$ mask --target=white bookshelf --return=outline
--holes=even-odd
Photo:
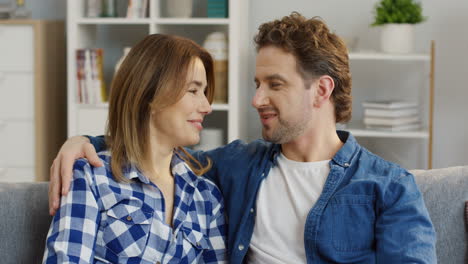
[[[160,18],[155,20],[155,24],[156,23],[163,25],[165,24],[168,25],[227,25],[231,24],[229,19],[215,18],[196,18],[188,19],[168,18]]]
[[[349,59],[352,60],[372,60],[403,61],[418,61],[427,62],[431,60],[431,58],[430,54],[393,54],[374,52],[358,52],[354,53],[350,53],[349,55]]]
[[[428,130],[424,129],[423,130],[407,131],[401,131],[393,132],[374,130],[366,129],[363,127],[351,127],[350,129],[346,129],[350,132],[356,137],[362,137],[385,138],[404,138],[423,139],[427,139],[429,138],[429,134]]]
[[[85,0],[67,0],[67,22],[68,106],[68,135],[96,135],[104,133],[107,116],[108,104],[104,103],[93,105],[77,103],[76,72],[75,53],[77,49],[86,48],[104,48],[104,73],[107,87],[109,87],[112,76],[112,70],[124,47],[133,45],[148,34],[161,33],[179,35],[190,38],[201,45],[208,34],[215,31],[221,31],[225,33],[228,40],[228,69],[228,102],[224,104],[212,104],[213,113],[206,118],[209,127],[221,128],[224,132],[225,144],[242,136],[243,128],[240,119],[239,94],[241,89],[246,89],[248,82],[246,69],[249,45],[247,16],[249,4],[247,0],[228,0],[228,6],[229,13],[227,18],[208,18],[204,17],[182,18],[171,18],[166,16],[163,8],[165,0],[149,0],[149,16],[145,18],[128,19],[123,17],[111,18],[90,18],[84,17]]]
[[[421,91],[415,92],[421,95],[418,103],[422,105],[421,109],[421,120],[423,125],[421,129],[412,131],[401,131],[395,132],[366,129],[360,115],[357,119],[353,117],[352,121],[343,129],[352,133],[355,137],[368,140],[377,140],[387,139],[398,140],[402,139],[409,140],[419,140],[424,142],[426,153],[420,153],[420,155],[425,155],[427,168],[432,168],[433,146],[433,120],[434,98],[434,64],[435,46],[434,41],[431,44],[431,49],[429,53],[401,54],[393,54],[374,52],[360,52],[350,53],[349,56],[353,78],[360,78],[353,73],[353,64],[356,63],[364,64],[376,68],[380,65],[387,64],[393,64],[393,67],[399,67],[403,65],[414,64],[419,69],[423,68],[421,79],[423,83]],[[376,99],[371,96],[361,92],[358,96],[360,100],[367,99],[371,100]],[[410,93],[419,87],[402,87]],[[360,88],[353,83],[353,93]],[[375,90],[379,89],[379,83],[373,79],[376,84]],[[394,79],[405,78],[405,76],[395,76]],[[362,105],[354,105],[353,108],[362,108]],[[367,78],[373,78],[371,71]],[[376,91],[373,91],[373,96],[380,93]],[[414,74],[410,72],[403,72],[407,75]],[[399,154],[393,153],[394,157]],[[356,96],[353,96],[356,101]]]

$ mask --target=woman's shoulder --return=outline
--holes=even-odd
[[[114,181],[111,170],[110,161],[110,155],[108,151],[98,152],[98,156],[104,166],[98,167],[93,166],[86,158],[81,158],[75,161],[73,168],[73,175],[74,179],[81,178],[86,178],[89,182],[91,184],[95,183],[100,180],[105,179],[109,180]]]

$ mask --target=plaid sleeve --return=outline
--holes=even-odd
[[[212,194],[213,200],[212,204],[213,208],[212,214],[213,216],[209,226],[208,237],[212,246],[212,249],[204,251],[203,255],[201,259],[200,263],[227,263],[226,248],[226,231],[227,227],[226,225],[224,203],[221,192],[220,193],[219,189],[213,186]]]
[[[100,218],[97,201],[97,194],[96,190],[93,186],[92,172],[89,163],[82,159],[75,162],[73,179],[69,194],[61,198],[61,206],[54,217],[49,230],[46,241],[46,249],[44,254],[43,263],[93,263],[94,255],[94,248],[98,226],[99,216]]]

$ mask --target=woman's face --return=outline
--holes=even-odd
[[[182,98],[173,105],[165,109],[154,114],[153,119],[153,131],[152,136],[155,136],[158,143],[166,145],[168,144],[172,147],[195,145],[199,142],[200,138],[199,132],[203,129],[202,124],[204,117],[212,111],[211,106],[206,97],[205,92],[207,85],[206,74],[204,66],[202,62],[199,58],[195,58],[192,62],[188,69],[185,87],[185,92]]]

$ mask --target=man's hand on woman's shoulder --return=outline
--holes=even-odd
[[[54,160],[50,170],[49,197],[49,211],[50,215],[54,215],[59,207],[60,199],[60,195],[67,195],[69,190],[72,177],[72,171],[75,160],[82,158],[86,158],[93,166],[97,167],[104,166],[98,156],[94,147],[90,142],[89,139],[83,136],[75,136],[68,139],[62,146],[59,152]]]

